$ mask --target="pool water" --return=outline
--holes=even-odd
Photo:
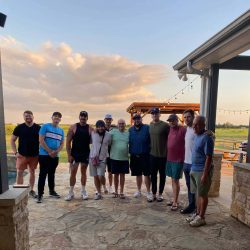
[[[13,185],[16,181],[16,172],[8,172],[8,183],[9,185]]]

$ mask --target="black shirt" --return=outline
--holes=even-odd
[[[26,156],[35,157],[33,156],[38,156],[39,152],[39,131],[41,127],[37,124],[35,123],[30,127],[24,123],[19,125],[14,129],[13,134],[14,136],[18,137],[18,151],[21,155]]]
[[[81,124],[79,123],[76,124],[76,129],[75,133],[72,138],[72,146],[71,153],[73,157],[82,156],[88,156],[90,151],[90,146],[89,148],[91,137],[91,136],[89,132],[89,125],[87,124],[83,126],[79,125]]]

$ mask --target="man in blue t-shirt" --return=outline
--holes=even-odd
[[[196,193],[197,203],[197,209],[196,213],[191,217],[187,218],[187,221],[190,222],[190,226],[197,227],[201,226],[206,224],[205,218],[205,214],[208,203],[208,193],[211,185],[213,172],[212,159],[214,147],[214,143],[212,137],[205,133],[205,117],[201,116],[197,116],[193,123],[193,128],[196,135],[194,139],[194,143],[192,153],[192,164],[190,176],[191,186],[191,193]]]
[[[129,143],[130,163],[131,175],[136,177],[137,188],[137,192],[135,192],[134,197],[137,198],[141,197],[142,175],[144,175],[144,181],[146,186],[147,192],[147,198],[148,202],[153,202],[153,196],[150,190],[150,173],[151,175],[150,166],[150,155],[149,157],[150,149],[150,141],[149,126],[142,123],[142,118],[140,114],[135,114],[133,117],[134,122],[134,126],[129,129]]]
[[[38,196],[37,203],[41,203],[44,191],[45,181],[46,181],[46,177],[48,174],[48,183],[50,196],[56,198],[60,198],[60,195],[54,190],[55,184],[55,172],[58,165],[59,159],[58,153],[62,150],[64,143],[64,132],[62,128],[58,127],[61,120],[62,114],[59,112],[54,112],[52,116],[52,123],[44,124],[41,128],[39,132],[39,140],[40,144],[39,153],[39,158],[40,170],[38,182]]]

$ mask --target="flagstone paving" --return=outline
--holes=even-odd
[[[89,200],[83,201],[80,196],[79,174],[75,192],[76,198],[69,202],[64,201],[64,196],[60,199],[48,198],[48,189],[45,189],[44,203],[38,204],[30,197],[28,206],[29,212],[30,249],[34,250],[71,249],[116,249],[120,250],[143,249],[250,249],[250,228],[230,217],[228,208],[222,205],[215,199],[210,199],[206,220],[208,225],[198,228],[192,228],[185,221],[185,217],[178,212],[172,212],[166,205],[166,199],[161,203],[156,202],[148,203],[144,196],[137,199],[132,197],[135,190],[135,178],[127,175],[126,186],[126,199],[112,198],[112,195],[105,195],[104,199],[96,201],[92,199],[95,191],[92,178],[88,177],[87,190],[90,196]],[[68,168],[66,164],[62,164],[57,168],[56,179],[56,191],[63,196],[67,195],[68,187]],[[186,201],[186,192],[184,182],[182,180],[181,205]],[[166,190],[165,198],[170,197],[170,192],[171,188],[168,183]]]

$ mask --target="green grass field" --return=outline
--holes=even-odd
[[[246,128],[217,128],[216,131],[216,142],[215,147],[218,149],[233,149],[238,148],[239,145],[241,141],[247,140],[248,133],[248,129]],[[11,152],[10,142],[10,138],[13,131],[15,127],[15,125],[6,124],[6,134],[7,152]],[[67,156],[65,146],[60,155],[60,162],[67,162]],[[69,125],[61,125],[66,135],[69,127]]]

